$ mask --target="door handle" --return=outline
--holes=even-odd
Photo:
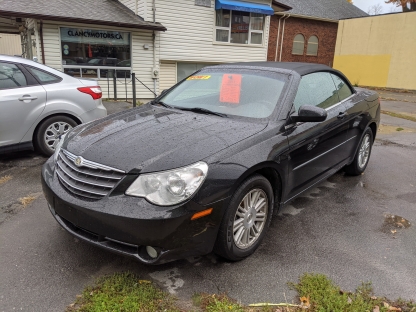
[[[345,112],[340,112],[338,116],[336,117],[339,119],[344,119],[348,114]]]
[[[35,100],[38,98],[35,96],[25,95],[19,98],[17,99],[21,101],[31,100]]]

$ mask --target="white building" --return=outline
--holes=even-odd
[[[29,43],[34,42],[35,47],[33,55],[38,61],[72,75],[98,79],[103,89],[103,97],[112,97],[112,79],[114,72],[120,83],[120,93],[124,97],[124,81],[129,81],[131,71],[147,86],[157,93],[171,86],[196,70],[210,64],[246,61],[266,61],[267,57],[270,17],[274,12],[271,6],[271,0],[177,0],[173,1],[159,0],[88,0],[60,1],[40,0],[29,2],[25,0],[0,0],[0,30],[13,27],[19,32],[26,32]],[[136,95],[138,99],[150,99],[154,95],[138,83]],[[128,98],[133,97],[128,87]],[[30,52],[24,56],[31,58]]]

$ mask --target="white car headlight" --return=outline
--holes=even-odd
[[[197,191],[204,181],[207,175],[208,169],[208,165],[204,162],[199,162],[192,165],[185,167],[172,170],[148,174],[142,174],[135,180],[127,190],[125,194],[128,195],[146,198],[151,203],[162,206],[167,206],[176,204],[184,201],[193,195]]]
[[[67,134],[66,132],[65,134],[61,135],[60,139],[58,143],[55,148],[55,153],[54,151],[53,158],[55,163],[57,162],[59,153],[62,146],[65,138]]]

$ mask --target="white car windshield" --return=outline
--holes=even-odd
[[[270,116],[278,104],[281,96],[289,78],[284,74],[266,71],[250,69],[205,69],[189,77],[172,89],[164,96],[158,100],[168,105],[180,108],[200,108],[223,114],[245,117],[258,118],[266,118]]]

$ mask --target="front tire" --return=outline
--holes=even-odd
[[[231,198],[230,204],[223,218],[218,235],[215,247],[215,252],[226,259],[233,261],[241,260],[254,253],[261,243],[269,226],[273,212],[274,201],[273,190],[268,180],[262,176],[257,174],[244,181]]]
[[[364,172],[368,164],[370,157],[372,148],[373,140],[373,134],[371,128],[366,128],[361,139],[357,152],[352,163],[344,168],[344,171],[349,175],[355,176],[360,175]]]
[[[69,117],[65,116],[54,116],[43,121],[38,128],[35,134],[34,139],[34,143],[36,150],[47,156],[51,156],[54,152],[56,146],[59,141],[60,136],[66,133],[78,124],[75,121]]]

